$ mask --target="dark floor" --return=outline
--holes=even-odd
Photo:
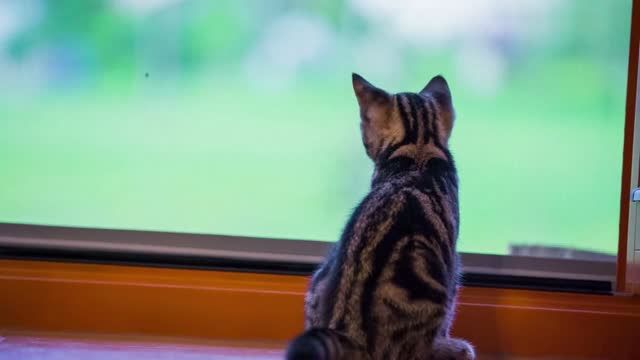
[[[134,360],[166,360],[170,359],[191,360],[234,360],[245,359],[268,360],[282,359],[282,344],[242,342],[224,342],[198,341],[179,339],[165,339],[130,337],[97,337],[61,335],[25,334],[5,333],[0,339],[0,360]],[[529,359],[499,355],[479,355],[478,360],[533,360]],[[534,360],[566,360],[556,357],[550,356]]]

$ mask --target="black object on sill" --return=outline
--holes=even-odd
[[[563,259],[600,261],[606,261],[615,262],[617,256],[601,252],[584,250],[573,248],[559,247],[551,246],[523,245],[511,244],[509,247],[509,255],[520,256],[537,257]]]

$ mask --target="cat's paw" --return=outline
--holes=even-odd
[[[475,351],[472,345],[465,340],[452,338],[439,338],[434,341],[433,346],[433,353],[431,359],[434,360],[475,360],[476,358]]]
[[[475,351],[472,345],[467,342],[463,340],[460,340],[460,344],[461,348],[458,354],[456,355],[455,360],[475,360],[476,356]]]

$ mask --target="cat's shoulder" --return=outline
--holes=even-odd
[[[383,208],[394,207],[405,204],[409,196],[418,189],[413,184],[401,183],[397,183],[389,182],[381,185],[371,190],[369,194],[364,198],[362,205],[365,207],[381,207]]]

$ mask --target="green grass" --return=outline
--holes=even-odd
[[[271,95],[238,85],[217,86],[218,91],[202,87],[190,87],[181,93],[145,92],[86,93],[82,95],[36,97],[30,100],[0,102],[0,221],[90,227],[190,232],[335,241],[351,210],[368,189],[371,166],[360,143],[357,108],[348,82],[321,86],[304,84],[293,90]],[[585,92],[577,83],[593,90],[587,79],[565,72],[564,83],[552,83],[547,93],[532,94],[530,86],[516,84],[494,101],[480,100],[453,87],[458,116],[451,145],[461,177],[461,251],[504,254],[512,243],[563,246],[614,253],[617,235],[623,120],[623,98],[607,106],[599,92]]]

